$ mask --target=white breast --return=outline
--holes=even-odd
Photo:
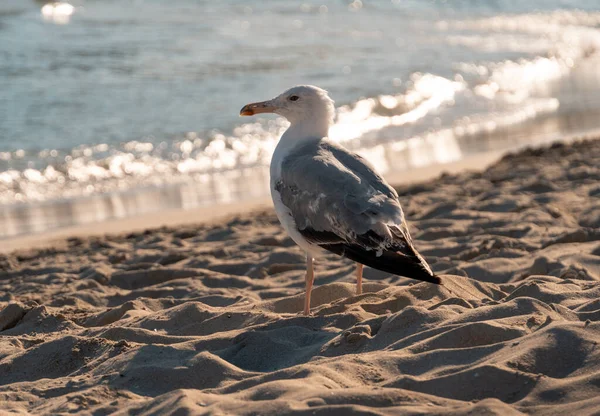
[[[271,162],[270,169],[271,178],[270,179],[270,191],[275,211],[279,220],[283,227],[294,242],[313,257],[319,257],[325,252],[318,245],[314,245],[307,241],[298,231],[290,209],[284,205],[280,194],[275,188],[276,183],[281,179],[281,163],[284,156],[278,146],[276,149]],[[278,150],[280,151],[278,155]]]

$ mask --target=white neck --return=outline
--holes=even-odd
[[[313,139],[318,138],[327,137],[330,125],[330,121],[328,117],[319,116],[321,117],[310,117],[296,121],[292,121],[289,127],[282,136],[280,142],[286,139],[291,140]]]
[[[297,146],[308,141],[327,137],[330,124],[329,118],[305,119],[293,122],[283,134],[276,147],[272,158],[270,167],[271,181],[278,179],[281,175],[281,163],[286,156]]]

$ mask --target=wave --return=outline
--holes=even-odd
[[[459,137],[491,132],[530,121],[568,108],[561,108],[561,99],[554,94],[557,84],[568,78],[585,60],[597,59],[600,48],[600,14],[579,11],[496,16],[485,18],[437,22],[437,30],[447,34],[446,45],[466,47],[485,52],[509,52],[519,58],[490,61],[486,60],[454,63],[455,74],[451,76],[416,72],[397,84],[403,91],[364,98],[338,108],[335,122],[330,131],[331,137],[362,153],[368,158],[380,157],[382,143],[395,143],[397,148],[422,140],[452,141]],[[99,193],[122,191],[141,186],[163,185],[201,179],[203,175],[267,165],[279,137],[288,125],[285,121],[278,118],[239,125],[227,134],[217,131],[189,132],[181,137],[160,142],[153,140],[131,141],[113,146],[104,143],[64,150],[48,149],[38,152],[22,150],[0,153],[0,204],[9,205],[17,203],[79,197]],[[450,152],[433,157],[429,162],[446,162],[460,157],[460,152]]]

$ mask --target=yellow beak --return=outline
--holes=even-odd
[[[266,101],[262,102],[258,102],[245,105],[240,111],[240,116],[250,116],[261,113],[272,113],[275,111],[276,107],[272,105],[271,101]]]

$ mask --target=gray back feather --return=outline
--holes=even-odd
[[[280,194],[283,202],[290,210],[299,230],[311,228],[317,231],[331,231],[342,237],[350,239],[357,235],[363,234],[374,228],[378,223],[399,225],[402,221],[402,213],[397,194],[371,166],[365,159],[324,138],[300,144],[282,161],[281,178],[276,184],[276,189]]]

